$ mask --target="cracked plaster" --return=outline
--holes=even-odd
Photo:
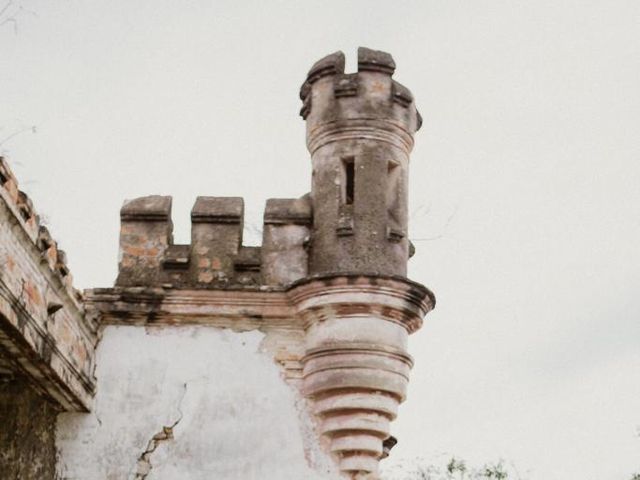
[[[170,480],[208,480],[212,478],[282,480],[296,478],[315,480],[334,478],[320,475],[308,466],[305,458],[320,453],[304,451],[304,438],[308,429],[297,405],[301,401],[286,383],[274,361],[260,350],[264,335],[257,331],[241,333],[210,327],[194,326],[145,328],[138,327],[107,326],[97,351],[97,375],[99,387],[91,414],[65,413],[58,418],[56,442],[59,454],[58,473],[59,480],[120,480],[125,479]]]

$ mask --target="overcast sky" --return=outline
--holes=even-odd
[[[640,1],[588,0],[290,1],[14,1],[19,10],[17,33],[11,23],[0,26],[0,146],[64,250],[79,288],[111,286],[116,276],[119,211],[123,199],[150,194],[173,195],[176,242],[189,242],[189,211],[196,195],[245,196],[248,223],[259,227],[266,197],[298,197],[310,189],[310,168],[297,90],[311,64],[326,54],[343,49],[352,72],[358,45],[392,52],[398,66],[395,77],[413,91],[425,122],[417,137],[410,170],[411,235],[418,249],[410,264],[410,277],[432,288],[439,303],[410,344],[416,361],[408,397],[392,430],[399,440],[394,459],[450,452],[476,463],[501,458],[512,461],[532,480],[628,479],[640,466],[640,200]],[[260,241],[254,230],[245,235],[251,245]]]

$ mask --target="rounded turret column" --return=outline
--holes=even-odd
[[[398,406],[405,398],[412,360],[407,351],[408,335],[420,327],[424,316],[434,306],[434,297],[428,289],[405,278],[409,251],[407,232],[407,187],[409,155],[413,145],[413,135],[421,123],[410,92],[391,78],[396,65],[388,53],[359,48],[358,53],[358,73],[344,74],[344,55],[341,51],[325,57],[312,67],[301,89],[303,104],[301,114],[307,123],[307,145],[313,162],[312,199],[313,220],[309,244],[309,277],[294,284],[290,290],[291,297],[305,323],[306,339],[303,363],[303,394],[311,402],[322,444],[336,460],[340,470],[347,478],[377,478],[378,464],[383,455],[383,442],[390,436],[389,423],[396,417]]]
[[[407,231],[407,186],[409,155],[413,145],[413,135],[420,125],[420,119],[410,91],[391,78],[396,65],[388,53],[358,48],[358,73],[344,74],[344,53],[338,52],[319,60],[311,69],[301,89],[303,104],[301,112],[307,127],[307,145],[313,164],[312,189],[311,193],[314,211],[314,224],[310,258],[310,273],[362,272],[405,276],[409,250]]]

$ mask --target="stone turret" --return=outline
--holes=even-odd
[[[350,478],[375,477],[383,451],[383,442],[389,438],[389,422],[396,417],[398,404],[405,399],[412,359],[407,352],[407,336],[421,326],[423,316],[433,307],[434,297],[425,287],[405,279],[410,248],[407,232],[407,183],[409,155],[413,145],[413,137],[421,122],[410,91],[392,79],[396,64],[389,54],[360,47],[358,51],[358,73],[344,74],[345,57],[342,52],[331,54],[313,65],[301,89],[302,115],[307,124],[307,145],[313,165],[312,191],[313,225],[310,244],[309,278],[292,289],[292,296],[306,327],[306,348],[303,360],[303,392],[313,405],[323,443],[338,462],[340,470]]]
[[[341,51],[319,60],[311,69],[301,89],[303,104],[301,112],[307,127],[307,144],[313,164],[312,196],[314,211],[313,247],[311,251],[310,270],[312,274],[347,272],[405,275],[409,251],[407,232],[407,183],[409,155],[413,145],[413,135],[420,125],[420,117],[415,107],[412,94],[392,78],[395,68],[394,59],[387,53],[360,48],[358,52],[358,73],[344,74],[345,57]]]
[[[410,250],[407,221],[408,169],[414,134],[422,123],[410,92],[392,78],[396,65],[389,54],[362,48],[358,50],[358,73],[344,74],[345,57],[342,52],[331,54],[313,65],[301,89],[302,114],[307,126],[307,144],[313,167],[312,192],[297,199],[269,199],[265,209],[262,247],[249,247],[242,244],[244,204],[239,197],[198,197],[192,211],[192,237],[189,246],[172,243],[171,197],[149,196],[126,202],[121,211],[120,268],[115,290],[97,292],[90,298],[115,321],[156,324],[226,322],[225,315],[236,329],[241,316],[252,312],[244,328],[259,328],[275,332],[269,341],[290,382],[306,397],[315,421],[318,441],[333,458],[346,478],[376,478],[379,460],[385,455],[382,444],[390,438],[389,426],[406,394],[412,360],[407,351],[408,335],[420,328],[424,315],[434,307],[434,297],[428,289],[405,278]]]

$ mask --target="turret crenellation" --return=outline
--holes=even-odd
[[[321,59],[311,68],[300,90],[300,97],[303,103],[300,113],[304,120],[316,109],[317,115],[325,120],[339,120],[342,113],[342,106],[347,107],[352,117],[357,110],[362,118],[383,118],[396,119],[399,126],[403,126],[411,133],[420,128],[421,121],[420,116],[415,107],[410,108],[414,98],[408,89],[391,78],[395,71],[395,63],[392,57],[387,53],[360,47],[358,51],[358,73],[345,73],[345,55],[341,52],[336,52]],[[352,104],[343,104],[338,101],[327,101],[332,98],[337,99],[361,96],[362,105],[354,109]],[[394,103],[408,111],[398,110],[394,112]],[[376,82],[371,83],[371,78],[377,78]],[[316,92],[316,83],[320,84]],[[387,80],[383,80],[383,76],[387,76]]]
[[[373,71],[385,73],[392,75],[395,71],[396,65],[394,59],[389,53],[370,49],[363,47],[358,47],[358,71]]]

